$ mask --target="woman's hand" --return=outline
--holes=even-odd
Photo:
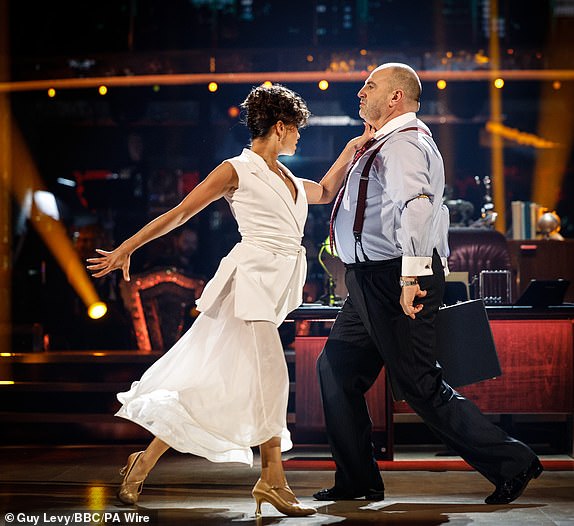
[[[366,142],[374,137],[375,129],[365,121],[363,134],[349,141],[344,148],[337,159],[323,177],[319,183],[311,180],[303,180],[309,204],[326,204],[331,202],[335,197],[343,184],[350,165],[357,151],[364,146]]]
[[[92,277],[99,278],[104,276],[117,269],[122,269],[124,281],[130,281],[129,271],[131,254],[120,246],[112,251],[107,251],[100,249],[96,249],[96,252],[101,255],[101,257],[89,258],[86,261],[91,264],[86,267],[92,273]]]
[[[375,128],[366,122],[364,122],[364,130],[362,135],[353,139],[349,140],[348,146],[352,146],[355,152],[356,151],[363,147],[365,143],[371,139],[373,139],[376,131]]]

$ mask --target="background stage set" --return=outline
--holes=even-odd
[[[460,389],[494,421],[540,453],[546,472],[511,509],[482,511],[480,495],[490,492],[483,481],[458,457],[444,448],[405,403],[393,400],[383,374],[368,394],[377,459],[389,473],[387,503],[357,516],[359,507],[335,507],[340,520],[393,520],[390,512],[402,512],[406,523],[442,524],[462,513],[467,520],[556,524],[574,523],[574,342],[574,0],[316,0],[287,2],[280,0],[146,0],[35,2],[0,0],[0,508],[89,509],[113,507],[117,471],[126,454],[150,439],[146,430],[112,415],[120,407],[115,394],[125,390],[195,322],[197,299],[222,258],[240,238],[225,200],[214,203],[186,225],[133,254],[131,282],[124,282],[118,272],[97,281],[87,274],[84,261],[98,248],[110,249],[153,218],[175,205],[224,159],[237,155],[249,141],[239,105],[253,86],[276,81],[300,93],[313,113],[301,136],[296,155],[282,159],[297,176],[319,181],[346,142],[363,131],[356,94],[371,70],[383,62],[406,62],[419,72],[423,86],[420,118],[429,125],[444,158],[447,188],[443,198],[450,211],[450,270],[444,304],[477,299],[487,312],[482,328],[493,338],[495,355],[481,356],[481,344],[462,349],[469,364],[495,363],[479,381],[461,382]],[[310,502],[312,491],[329,486],[334,469],[327,445],[315,369],[316,359],[346,294],[343,264],[330,252],[327,237],[331,205],[310,206],[304,239],[309,265],[302,305],[279,327],[291,381],[288,421],[296,446],[284,459],[297,494]],[[213,465],[171,452],[149,479],[149,506],[166,523],[226,524],[253,516],[247,488],[257,470]],[[324,515],[298,521],[329,524]]]

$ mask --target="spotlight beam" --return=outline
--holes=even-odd
[[[87,307],[100,301],[94,286],[89,277],[72,244],[62,223],[32,207],[30,221],[64,272],[69,282]],[[32,192],[44,189],[40,176],[24,141],[18,129],[13,125],[12,144],[12,169],[13,173],[11,189],[14,196],[19,203],[24,203],[27,196]]]

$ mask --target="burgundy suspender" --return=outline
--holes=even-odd
[[[369,173],[375,158],[384,144],[387,142],[388,138],[380,144],[371,154],[361,173],[359,184],[355,215],[353,228],[353,232],[355,240],[355,261],[358,262],[356,246],[359,245],[364,258],[367,262],[369,260],[364,251],[362,245],[362,234],[366,205],[366,200],[369,177]],[[422,128],[418,127],[410,127],[401,130],[397,133],[409,131],[419,131],[430,136],[428,132]]]
[[[362,247],[362,234],[366,204],[366,200],[369,176],[369,173],[376,156],[388,139],[386,139],[373,151],[362,170],[359,182],[357,202],[353,228],[353,232],[355,240],[355,261],[358,261],[356,249],[358,243],[366,261],[369,261]]]
[[[329,227],[329,241],[331,254],[335,254],[334,229],[334,222],[344,195],[345,190],[352,167],[355,163],[374,142],[376,142],[375,139],[369,139],[362,147],[355,152],[351,165],[347,173],[343,184],[337,196],[331,213]]]

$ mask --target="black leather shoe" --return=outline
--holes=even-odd
[[[543,467],[538,459],[536,458],[527,469],[520,473],[512,479],[507,479],[498,484],[494,492],[485,499],[486,504],[507,504],[518,498],[523,492],[532,478],[538,478],[543,471]]]
[[[335,487],[328,489],[323,489],[313,494],[313,496],[316,500],[323,501],[353,500],[363,498],[370,501],[375,501],[384,500],[384,490],[369,490],[365,493],[361,494],[356,494],[345,492]]]

